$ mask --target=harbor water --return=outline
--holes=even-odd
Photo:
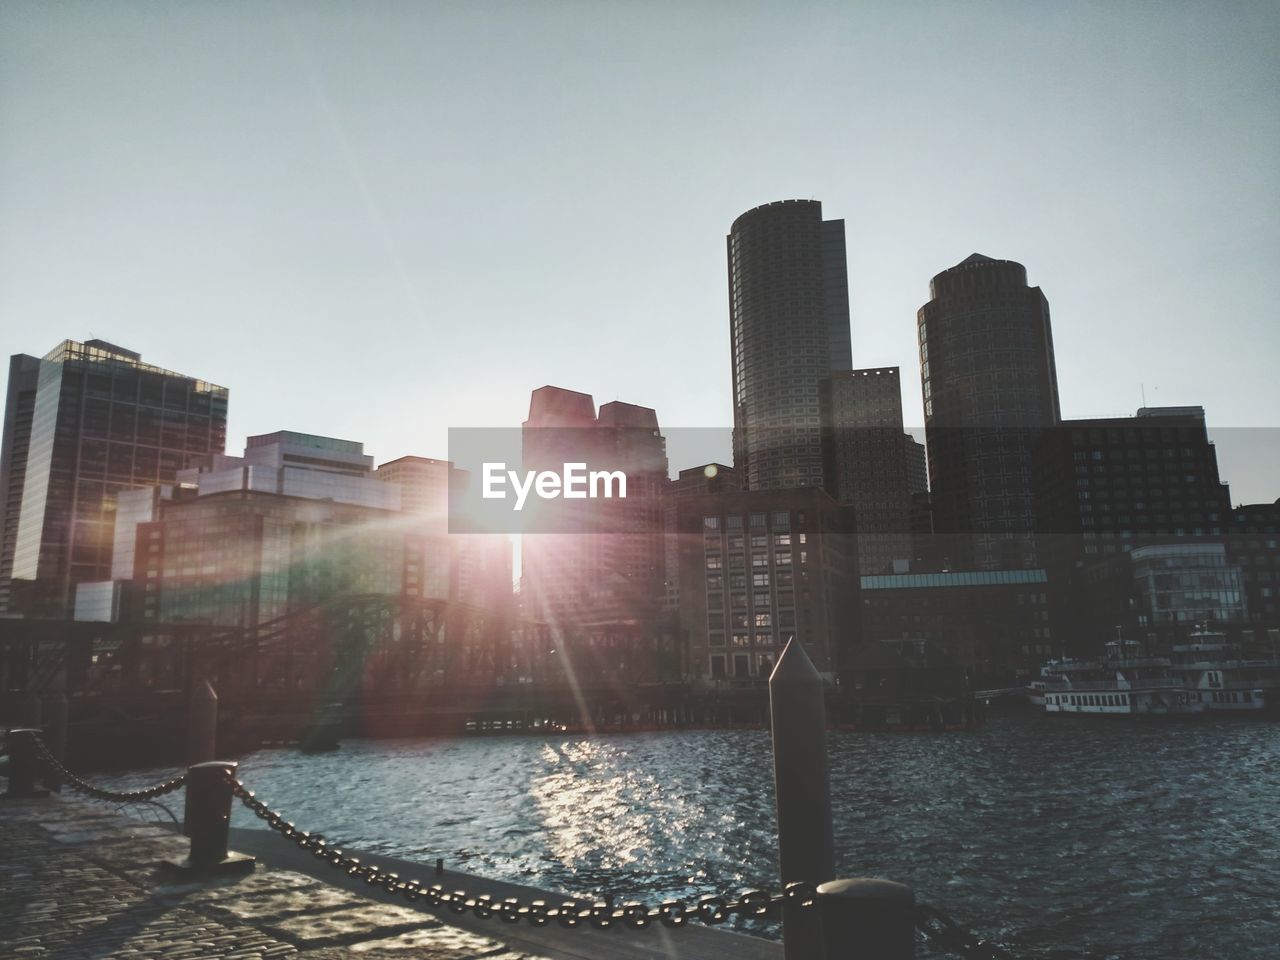
[[[1210,719],[1189,723],[1141,723],[1017,714],[996,715],[972,733],[918,734],[832,733],[829,742],[838,869],[841,876],[881,876],[912,884],[919,898],[1024,957],[1273,958],[1280,939],[1280,724]],[[510,736],[421,741],[348,741],[332,754],[306,755],[290,749],[263,750],[242,760],[239,776],[262,798],[299,826],[351,847],[454,868],[577,895],[605,895],[654,901],[778,884],[770,743],[766,732],[735,730],[596,736]],[[159,777],[161,770],[108,778],[114,786],[131,786]],[[237,809],[235,826],[258,824],[248,811]]]

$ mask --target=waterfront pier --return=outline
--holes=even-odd
[[[338,946],[373,956],[470,957],[585,957],[794,960],[910,960],[918,933],[974,957],[1005,958],[1003,950],[967,935],[935,910],[917,905],[910,887],[879,879],[840,880],[835,874],[821,681],[801,646],[789,643],[769,681],[783,888],[657,902],[567,897],[532,888],[459,875],[438,861],[433,875],[413,862],[368,857],[290,822],[237,777],[236,762],[198,759],[209,750],[209,737],[192,737],[192,762],[182,774],[140,790],[120,792],[95,786],[72,772],[52,753],[39,728],[12,728],[6,735],[8,789],[0,806],[0,841],[10,840],[20,867],[7,882],[13,907],[0,914],[0,943],[18,954],[43,955],[45,933],[76,938],[82,929],[98,930],[84,955],[129,957],[272,956]],[[50,794],[41,783],[116,805],[143,803],[168,811],[158,799],[183,791],[184,817],[169,829],[129,822]],[[102,871],[128,883],[113,900],[44,899],[68,877],[90,876],[95,887]],[[784,923],[783,945],[714,928],[734,919]],[[264,822],[269,831],[238,831],[234,850],[229,824],[237,801]],[[326,873],[351,894],[375,894],[376,905],[361,904],[314,881]],[[192,729],[211,729],[212,691],[193,712]],[[79,916],[91,901],[117,908]],[[178,926],[192,928],[194,939],[187,942]],[[625,937],[592,943],[591,937]]]
[[[674,956],[663,946],[673,934],[660,926],[641,931],[582,929],[508,924],[467,914],[435,913],[355,877],[331,870],[326,864],[260,830],[233,830],[233,846],[258,857],[248,876],[200,880],[170,874],[158,864],[188,855],[188,839],[160,825],[133,820],[76,798],[53,797],[0,803],[0,842],[6,852],[0,878],[0,955],[7,957],[127,957],[133,960],[220,958],[247,960],[296,956],[310,960],[333,960],[348,956],[426,960],[568,960],[608,957],[629,960]],[[677,932],[680,957],[689,960],[779,960],[782,945],[722,930],[693,928]],[[449,872],[447,879],[496,898],[546,893]],[[389,870],[429,872],[427,866],[375,856],[368,861]]]

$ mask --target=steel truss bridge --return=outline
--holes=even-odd
[[[588,727],[670,722],[689,700],[680,646],[670,634],[628,623],[596,625],[565,633],[544,622],[516,618],[449,601],[367,594],[342,595],[251,628],[189,623],[98,623],[0,618],[0,720],[23,721],[23,701],[66,694],[75,724],[160,711],[172,720],[180,716],[191,693],[208,681],[219,695],[220,724],[260,732],[265,739],[295,739],[300,728],[324,715],[348,731],[387,735],[520,727],[541,721]]]

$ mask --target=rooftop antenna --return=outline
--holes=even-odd
[[[1145,409],[1146,406],[1145,391],[1145,385],[1140,383],[1140,387],[1142,399],[1142,405]]]

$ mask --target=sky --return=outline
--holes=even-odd
[[[724,237],[737,214],[773,199],[814,198],[847,226],[854,366],[902,366],[906,423],[922,423],[914,318],[933,275],[975,252],[1022,262],[1050,304],[1064,417],[1126,416],[1147,405],[1202,404],[1236,503],[1280,497],[1280,325],[1271,288],[1280,262],[1280,11],[1274,2],[751,3],[747,2],[21,2],[0,4],[0,352],[42,355],[63,339],[102,338],[143,353],[144,360],[230,387],[229,452],[239,453],[245,436],[284,428],[362,441],[379,463],[407,454],[446,457],[448,427],[519,425],[532,389],[548,383],[656,408],[664,429],[732,424]],[[672,468],[731,455],[726,447]]]

